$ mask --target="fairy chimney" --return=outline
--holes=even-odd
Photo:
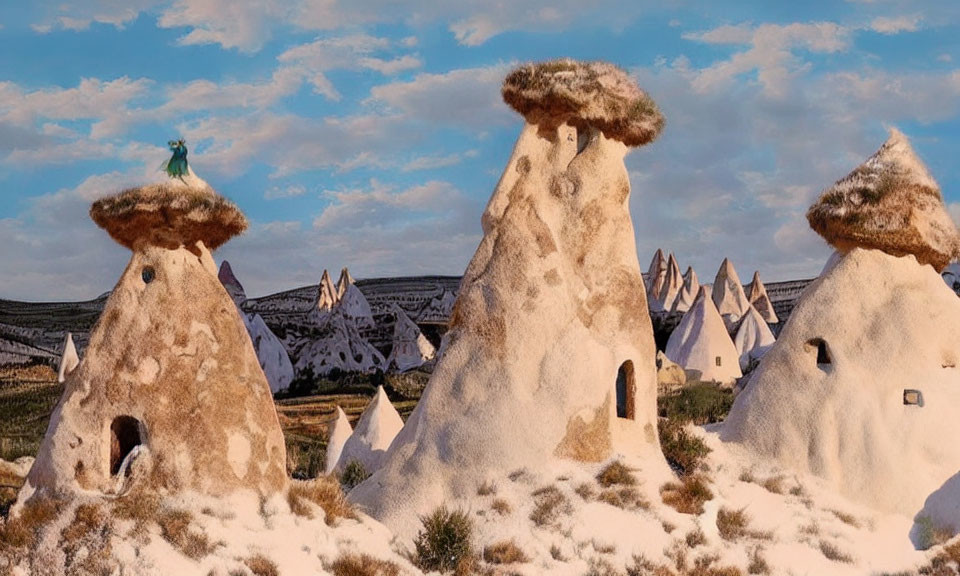
[[[482,218],[484,237],[464,275],[439,362],[414,413],[387,453],[380,471],[351,492],[349,497],[400,534],[412,535],[419,517],[441,503],[469,498],[486,477],[524,467],[543,470],[558,460],[601,462],[619,452],[645,459],[644,474],[669,473],[659,447],[656,429],[656,352],[628,204],[631,184],[623,160],[630,147],[650,143],[660,132],[664,121],[654,101],[624,72],[611,64],[563,60],[521,66],[508,75],[502,89],[504,100],[528,120]]]
[[[90,214],[95,222],[134,254],[90,336],[83,362],[67,376],[64,393],[55,410],[20,500],[37,493],[122,495],[135,487],[164,494],[190,492],[218,496],[248,489],[264,496],[284,490],[286,483],[284,441],[269,388],[235,304],[219,280],[210,252],[246,228],[248,222],[240,210],[190,172],[161,183],[130,189],[94,202]]]

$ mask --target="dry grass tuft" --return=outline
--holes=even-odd
[[[492,495],[496,494],[497,490],[497,486],[493,483],[488,481],[484,481],[478,489],[476,494],[479,496],[485,496]]]
[[[612,486],[633,486],[637,484],[637,481],[631,470],[619,461],[615,461],[604,468],[596,477],[597,482],[603,487],[608,488]]]
[[[596,491],[592,485],[588,483],[582,483],[577,486],[574,491],[579,496],[585,501],[588,502],[592,500],[596,495]]]
[[[336,480],[328,477],[320,477],[309,481],[303,481],[293,480],[290,485],[287,498],[291,511],[296,515],[312,519],[314,514],[309,503],[317,504],[325,513],[325,523],[331,527],[339,518],[356,519],[356,513],[347,500],[342,488]]]
[[[567,562],[568,560],[563,554],[560,548],[556,544],[552,544],[550,550],[551,558],[558,562]]]
[[[473,526],[469,517],[465,512],[459,511],[450,512],[444,505],[427,516],[421,517],[423,526],[414,543],[415,547],[414,563],[424,571],[454,572],[456,576],[466,576],[473,573],[477,561],[472,544]]]
[[[772,493],[780,495],[784,494],[784,489],[783,485],[784,477],[782,476],[777,476],[768,478],[761,484],[763,488]]]
[[[597,498],[599,501],[624,510],[649,510],[650,504],[637,489],[631,486],[623,486],[615,488],[609,488],[602,491]]]
[[[663,502],[681,513],[698,515],[703,513],[703,504],[713,498],[713,494],[708,485],[708,479],[701,475],[683,477],[679,483],[671,482],[663,485],[660,490],[661,498]]]
[[[56,518],[62,510],[62,503],[49,498],[35,497],[26,503],[17,517],[8,519],[5,523],[0,524],[0,553],[21,551],[33,549],[39,540],[42,529]]]
[[[529,562],[529,559],[523,551],[519,548],[514,540],[508,540],[499,542],[484,548],[482,555],[484,561],[493,564],[516,564]]]
[[[735,541],[748,534],[747,527],[749,523],[749,518],[744,509],[734,510],[724,507],[718,511],[717,520],[717,527],[722,538],[729,541]]]
[[[183,510],[164,510],[157,519],[163,536],[172,546],[191,559],[198,560],[210,554],[214,549],[205,533],[190,528],[195,520],[191,512]]]
[[[687,431],[683,422],[671,420],[661,420],[658,429],[661,446],[664,455],[671,467],[681,476],[689,476],[706,469],[705,461],[711,450],[701,438]]]
[[[696,529],[689,532],[687,534],[685,537],[685,541],[688,547],[692,549],[697,547],[706,543],[706,537],[703,531],[698,527]]]
[[[748,574],[764,576],[771,574],[771,569],[763,554],[763,550],[758,547],[753,550],[750,555],[750,562],[747,568]]]
[[[502,516],[508,515],[512,513],[512,508],[510,504],[505,500],[501,498],[495,498],[491,504],[491,509],[496,512]]]
[[[627,576],[675,576],[675,574],[668,566],[661,564],[656,564],[641,555],[634,555],[632,558],[632,563],[626,567],[626,572]]]
[[[248,558],[244,562],[245,564],[255,576],[279,576],[279,570],[274,562],[262,555],[258,554]]]
[[[375,558],[367,554],[346,553],[341,555],[331,566],[330,569],[335,576],[399,576],[400,572],[400,568],[396,563]]]
[[[853,563],[853,559],[850,555],[843,552],[834,544],[826,540],[821,540],[819,544],[819,548],[823,555],[831,561],[843,563]]]
[[[572,511],[572,507],[566,496],[555,486],[551,485],[537,490],[531,494],[534,498],[534,509],[529,518],[539,527],[543,527],[554,524],[557,522],[562,514],[570,514]]]
[[[837,510],[829,510],[832,514],[844,523],[855,528],[860,528],[861,526],[860,522],[851,514],[847,513]]]
[[[133,531],[135,535],[144,535],[147,531],[147,527],[157,519],[160,513],[161,505],[160,497],[156,494],[141,492],[128,494],[114,501],[111,514],[116,518],[123,520],[131,520],[135,523]]]

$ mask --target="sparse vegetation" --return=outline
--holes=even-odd
[[[720,536],[724,539],[730,541],[735,541],[746,535],[749,522],[749,518],[744,509],[734,510],[724,507],[718,511],[717,520],[717,525]]]
[[[261,554],[257,554],[245,560],[244,563],[253,574],[255,576],[279,576],[279,570],[274,562]]]
[[[948,527],[937,524],[930,518],[926,516],[920,516],[915,521],[915,527],[914,525],[916,547],[921,550],[928,550],[934,546],[943,544],[951,539],[954,535],[953,531]]]
[[[700,425],[719,422],[724,420],[732,407],[734,397],[732,391],[709,383],[698,383],[682,387],[677,394],[658,397],[658,413],[661,418],[665,418],[678,424],[689,423]]]
[[[687,533],[685,539],[686,543],[689,548],[693,549],[697,547],[706,543],[706,537],[702,530],[698,526],[697,528]]]
[[[491,564],[513,564],[529,562],[529,559],[523,551],[519,548],[514,540],[505,540],[483,548],[482,556],[484,561]]]
[[[614,461],[603,469],[596,477],[597,482],[603,487],[608,488],[612,486],[633,486],[638,483],[632,472],[634,472],[619,461]]]
[[[671,420],[661,420],[659,426],[659,432],[661,447],[665,457],[670,465],[679,475],[684,476],[692,475],[703,469],[705,459],[711,451],[700,438],[687,432],[682,422]]]
[[[349,491],[360,484],[367,479],[370,475],[363,463],[357,460],[351,460],[345,466],[340,476],[340,482],[344,490]]]
[[[556,561],[561,562],[567,562],[567,558],[563,555],[561,549],[556,544],[552,544],[550,549],[550,553],[551,557]]]
[[[335,576],[399,576],[400,572],[400,568],[396,563],[375,558],[367,554],[345,553],[340,556],[329,568]]]
[[[832,542],[825,540],[821,540],[819,544],[819,548],[822,554],[831,561],[843,563],[852,563],[853,559],[850,555],[843,552]]]
[[[772,493],[780,495],[784,494],[783,482],[784,478],[783,476],[775,476],[766,479],[761,485],[768,491]]]
[[[591,484],[587,483],[581,483],[576,487],[574,491],[579,496],[585,501],[589,502],[591,500],[596,496],[596,492],[594,488]]]
[[[615,507],[626,510],[649,509],[650,505],[637,489],[631,486],[621,486],[604,489],[599,495],[597,500]]]
[[[671,482],[663,485],[660,490],[661,498],[663,502],[681,513],[698,515],[703,513],[703,504],[713,498],[713,494],[708,485],[708,479],[701,475],[682,477],[679,482]]]
[[[198,560],[210,554],[214,549],[205,533],[192,528],[194,517],[188,510],[163,510],[157,519],[162,535],[172,546],[191,559]]]
[[[356,519],[356,514],[353,508],[349,503],[340,485],[330,477],[321,477],[310,481],[292,481],[288,493],[287,500],[292,512],[298,516],[313,518],[313,512],[308,503],[313,503],[325,511],[325,521],[327,525],[333,525],[339,518]]]
[[[475,565],[476,559],[472,544],[473,528],[470,518],[464,511],[449,511],[444,505],[431,514],[420,518],[423,526],[414,543],[415,547],[414,563],[420,568],[426,571],[452,572],[458,576],[468,576]]]
[[[556,486],[552,485],[547,487],[536,490],[532,495],[534,498],[534,509],[529,518],[539,527],[543,527],[554,524],[557,522],[562,514],[568,514],[572,512],[572,507],[566,496]]]
[[[479,496],[484,496],[493,495],[497,493],[497,488],[495,484],[489,481],[485,481],[478,487],[477,494]]]
[[[763,550],[757,546],[750,554],[750,562],[747,569],[749,575],[768,575],[771,573],[771,569],[763,554]]]
[[[491,504],[491,509],[496,512],[502,516],[508,515],[512,513],[512,506],[505,500],[501,498],[495,498]]]
[[[836,510],[830,510],[831,513],[845,524],[846,524],[855,528],[860,528],[861,526],[859,521],[851,514],[842,511]]]

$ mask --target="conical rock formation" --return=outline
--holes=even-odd
[[[673,253],[671,253],[668,259],[666,275],[659,296],[659,300],[663,309],[667,311],[672,310],[675,302],[684,285],[684,279]]]
[[[339,461],[345,445],[353,433],[349,420],[341,408],[337,405],[334,421],[329,428],[325,458],[325,465],[324,474],[329,475],[333,473]]]
[[[80,362],[72,335],[69,331],[65,336],[63,349],[58,368],[58,383],[64,383],[68,375],[74,371]]]
[[[734,339],[734,343],[739,356],[741,370],[746,370],[752,360],[758,359],[763,356],[775,342],[775,338],[764,318],[752,305],[741,322]]]
[[[693,305],[670,336],[665,351],[668,358],[683,367],[689,372],[695,373],[701,381],[713,381],[725,385],[732,385],[742,374],[739,364],[739,355],[715,306],[705,288],[701,287]]]
[[[912,254],[923,264],[930,264],[939,272],[960,254],[960,242],[954,223],[945,208],[939,187],[911,147],[907,138],[898,130],[892,129],[888,141],[860,166],[823,193],[807,214],[811,227],[842,253],[854,247],[875,248],[896,256]]]
[[[760,279],[759,271],[755,271],[748,296],[751,306],[757,310],[766,323],[771,324],[775,324],[779,323],[779,319],[770,300],[765,287]]]
[[[441,358],[414,413],[394,443],[381,470],[351,492],[349,497],[405,538],[414,536],[421,516],[441,504],[475,497],[478,486],[492,474],[528,469],[546,469],[560,460],[600,462],[622,451],[647,461],[644,475],[670,474],[659,448],[656,429],[656,385],[655,348],[628,206],[630,187],[624,161],[626,132],[663,125],[654,103],[633,85],[626,74],[582,85],[598,94],[578,96],[581,76],[591,77],[598,67],[564,61],[524,67],[507,78],[503,96],[531,121],[524,129],[482,219],[484,237],[463,278]],[[614,119],[591,124],[598,111],[592,108],[582,117],[575,116],[578,102],[611,102],[607,115],[620,110],[613,102],[632,97],[632,118],[621,118],[626,127],[604,132]],[[618,417],[618,403],[625,411]]]
[[[315,309],[312,314],[313,327],[307,337],[294,343],[291,349],[296,360],[295,369],[298,374],[309,367],[317,376],[329,374],[334,368],[348,372],[367,372],[377,369],[383,369],[386,365],[385,359],[359,332],[353,320],[346,317],[341,307],[336,306],[329,311],[321,312]]]
[[[684,275],[684,283],[675,300],[672,309],[673,312],[686,313],[693,304],[700,289],[700,285],[696,273],[692,267],[688,267],[687,271]]]
[[[228,261],[224,260],[221,264],[218,275],[219,280],[239,309],[245,303],[247,299],[244,288],[240,282],[236,277]]]
[[[380,468],[381,459],[404,425],[399,413],[395,410],[381,385],[372,400],[362,414],[352,434],[345,443],[335,469],[341,471],[352,462],[359,462],[369,474]]]
[[[712,287],[712,298],[717,310],[723,319],[728,331],[732,332],[739,322],[748,311],[750,304],[737,273],[729,259],[725,258],[719,269]]]
[[[391,352],[387,360],[387,366],[401,372],[416,368],[433,359],[437,353],[434,347],[421,332],[419,328],[398,306],[394,305],[393,310],[395,321]]]
[[[363,294],[358,287],[353,284],[349,284],[344,287],[342,296],[337,303],[336,306],[341,309],[344,316],[355,324],[359,328],[372,328],[375,324],[370,305]]]
[[[289,387],[295,376],[294,369],[286,349],[278,337],[273,333],[259,314],[247,314],[240,312],[256,352],[259,363],[266,377],[272,392],[278,392]]]
[[[325,268],[318,288],[318,293],[316,303],[314,308],[322,312],[331,310],[336,305],[339,300],[337,290],[332,281],[327,270]]]
[[[798,472],[820,476],[844,495],[881,511],[918,515],[927,500],[955,481],[960,465],[960,444],[946,440],[957,434],[956,406],[960,406],[960,301],[931,267],[918,264],[914,256],[895,257],[877,250],[854,249],[834,262],[804,293],[772,349],[766,354],[746,389],[738,396],[721,432],[724,440],[739,443]],[[923,514],[940,525],[960,526],[954,496],[951,504],[927,510]],[[909,405],[904,401],[910,390],[920,390],[922,403]]]
[[[341,273],[336,285],[336,292],[338,298],[342,299],[346,291],[347,287],[355,284],[354,280],[350,274],[349,269],[345,267],[341,269]]]

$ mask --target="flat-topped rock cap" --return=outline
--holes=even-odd
[[[920,263],[932,265],[939,272],[960,255],[960,240],[956,227],[946,209],[938,186],[901,132],[892,128],[889,139],[877,152],[852,172],[825,191],[808,212],[807,217],[811,227],[837,249],[845,251],[855,247],[877,249],[895,256],[914,255]]]
[[[570,59],[561,59],[546,62],[525,64],[508,73],[502,88],[502,95],[506,103],[525,117],[528,122],[547,128],[553,128],[564,123],[579,128],[590,126],[600,130],[608,138],[619,140],[629,146],[642,146],[657,138],[664,126],[664,119],[657,105],[623,69],[605,62],[582,62]]]
[[[194,246],[200,240],[211,252],[248,228],[247,219],[237,206],[218,194],[205,183],[190,186],[175,178],[167,182],[130,189],[96,201],[90,209],[91,218],[117,242],[130,249],[143,244],[173,248]]]

